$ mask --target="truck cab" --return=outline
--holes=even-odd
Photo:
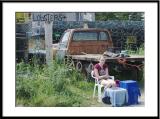
[[[54,51],[59,58],[64,58],[65,55],[74,55],[91,54],[103,54],[108,48],[112,48],[113,46],[113,45],[112,41],[111,36],[108,30],[104,29],[86,28],[88,29],[81,28],[79,29],[69,29],[64,32],[61,38],[56,52]],[[55,54],[54,55],[55,57]]]

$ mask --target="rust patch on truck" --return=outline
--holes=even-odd
[[[113,47],[113,45],[112,41],[111,36],[108,30],[102,29],[75,29],[70,31],[71,33],[69,41],[67,49],[68,53],[68,54],[73,55],[78,55],[82,54],[82,52],[89,54],[101,54],[107,50],[108,48]]]

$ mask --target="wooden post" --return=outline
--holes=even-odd
[[[48,66],[52,61],[53,59],[52,46],[52,28],[53,22],[47,21],[45,23],[45,42],[46,56],[46,62]]]

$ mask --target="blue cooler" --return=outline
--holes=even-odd
[[[137,82],[133,80],[128,80],[124,81],[120,81],[120,87],[126,89],[127,89],[128,93],[128,103],[127,104],[129,105],[134,104],[138,104],[138,96],[141,96],[140,90]]]

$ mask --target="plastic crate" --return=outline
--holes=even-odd
[[[138,101],[138,97],[141,96],[140,90],[137,82],[133,80],[128,80],[124,81],[120,81],[120,87],[126,89],[127,89],[128,93],[128,103],[127,104],[129,105],[134,104],[138,104],[139,102]]]

